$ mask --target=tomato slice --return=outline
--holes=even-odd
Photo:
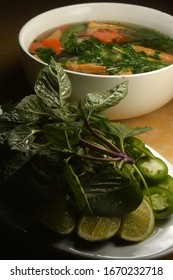
[[[60,54],[61,53],[63,48],[60,41],[58,40],[60,39],[50,38],[51,39],[47,38],[45,40],[44,38],[41,42],[45,48],[46,47],[51,48],[56,54]]]
[[[157,186],[152,186],[154,187],[149,187],[150,194],[151,196],[152,206],[154,213],[156,219],[163,219],[168,217],[173,214],[173,193],[172,193],[167,189]],[[144,198],[148,199],[148,195]],[[146,194],[144,190],[144,197],[145,195]]]
[[[95,31],[92,34],[93,37],[102,42],[107,43],[115,42],[120,43],[123,41],[124,41],[124,35],[117,32],[113,30],[107,29],[99,29]]]
[[[31,52],[35,52],[37,49],[42,48],[45,46],[40,42],[34,42],[30,45],[29,50]]]
[[[136,165],[139,170],[148,183],[152,184],[156,184],[160,182],[167,176],[168,172],[168,168],[165,162],[161,159],[157,157],[155,157],[143,156],[136,161]]]

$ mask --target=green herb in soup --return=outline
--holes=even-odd
[[[165,35],[147,28],[136,26],[92,21],[90,22],[67,25],[58,27],[49,33],[42,35],[31,43],[29,50],[31,54],[45,62],[48,63],[52,57],[66,70],[92,74],[107,75],[125,75],[148,72],[160,69],[173,63],[173,40]]]

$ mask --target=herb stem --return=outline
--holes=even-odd
[[[127,155],[123,154],[120,152],[116,152],[108,149],[102,146],[99,146],[90,142],[87,141],[81,138],[80,141],[80,142],[82,145],[95,150],[102,153],[102,154],[106,155],[111,156],[112,161],[118,160],[122,160],[122,159],[130,162],[133,163],[133,159],[129,158]]]
[[[89,121],[85,121],[85,124],[88,129],[91,133],[105,144],[112,150],[119,153],[119,150],[115,147],[116,146],[112,144],[109,140],[102,136],[97,133],[95,129],[92,128],[88,122]]]
[[[123,159],[120,157],[118,158],[117,156],[116,158],[110,157],[96,157],[88,155],[87,156],[79,154],[75,154],[75,155],[80,157],[81,158],[88,160],[96,161],[105,162],[110,162],[119,161]]]
[[[120,159],[125,159],[127,161],[132,163],[134,162],[133,159],[127,156],[123,150],[124,153],[122,153],[116,148],[114,144],[113,144],[106,138],[97,133],[95,129],[92,128],[87,120],[85,120],[85,124],[87,128],[91,133],[92,134],[97,138],[103,142],[106,146],[110,148],[109,150],[104,148],[101,149],[106,149],[103,151],[109,151],[109,154],[107,155],[112,155],[113,157],[117,156],[122,158]]]
[[[143,176],[135,164],[133,165],[135,170],[138,174],[141,179],[141,180],[146,191],[149,198],[150,203],[153,208],[153,205],[150,193],[149,188]]]

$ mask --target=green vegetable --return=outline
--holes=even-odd
[[[125,174],[120,174],[116,172],[113,166],[103,166],[104,170],[99,171],[85,181],[84,182],[84,189],[90,205],[92,209],[93,214],[101,216],[119,216],[121,217],[126,214],[134,210],[139,206],[142,201],[143,197],[139,182],[134,178],[132,173],[130,178],[130,171],[129,174],[129,178],[126,177]],[[129,170],[133,171],[132,167],[130,167]]]
[[[77,33],[84,29],[85,25],[83,24],[75,24],[77,25],[72,25],[70,26],[63,32],[61,37],[60,40],[63,46],[67,43],[69,37],[72,35],[79,34]]]
[[[106,66],[107,68],[107,72],[111,75],[119,74],[122,71],[126,71],[127,69],[131,69],[132,73],[140,73],[147,72],[155,70],[162,68],[166,66],[166,64],[159,61],[154,61],[148,60],[146,54],[137,52],[133,49],[130,43],[128,43],[121,45],[111,44],[107,44],[100,42],[93,38],[85,39],[81,41],[83,42],[78,42],[76,36],[73,35],[68,38],[64,47],[64,53],[60,56],[55,57],[55,61],[62,63],[63,67],[66,68],[66,64],[70,62],[75,62],[80,64],[85,63],[94,63]]]
[[[55,57],[56,54],[55,53],[51,48],[43,47],[45,48],[39,48],[33,53],[31,54],[37,55],[40,59],[46,63],[49,63],[51,59],[51,57]]]
[[[88,213],[97,215],[122,216],[136,209],[143,199],[143,185],[150,200],[149,189],[144,177],[135,163],[145,155],[155,158],[143,142],[134,137],[150,129],[149,127],[139,128],[134,128],[118,123],[112,122],[105,116],[104,111],[110,107],[119,103],[127,94],[128,85],[126,81],[108,91],[88,93],[79,103],[70,103],[69,98],[71,94],[71,84],[67,75],[61,67],[52,59],[50,63],[39,72],[35,85],[35,94],[27,96],[16,104],[2,106],[3,113],[0,117],[0,185],[5,186],[9,181],[18,180],[22,181],[23,190],[25,194],[25,182],[37,189],[40,197],[51,197],[58,192],[56,188],[63,188],[67,196],[67,206],[73,207],[77,212]],[[29,167],[30,172],[25,172],[24,179],[20,175]],[[45,183],[49,186],[46,192],[44,187]],[[32,176],[25,177],[31,172]],[[32,197],[33,188],[30,188]]]
[[[167,36],[155,31],[155,30],[150,29],[146,28],[140,28],[136,34],[135,33],[137,43],[140,42],[140,44],[146,47],[147,47],[160,50],[161,51],[165,51],[172,47],[173,43],[173,40]]]
[[[150,196],[152,203],[153,208],[156,219],[160,219],[169,217],[172,214],[173,210],[173,177],[169,175],[167,175],[164,179],[160,181],[160,182],[153,186],[154,185],[149,186],[149,190]]]
[[[168,173],[168,168],[164,161],[159,158],[155,157],[143,156],[136,161],[136,165],[148,183],[149,181],[150,185],[151,183],[155,183],[155,184],[161,181],[165,178]]]
[[[173,193],[173,177],[169,175],[168,175],[158,184],[156,185],[163,188],[164,188],[168,190],[172,193]]]
[[[151,196],[152,206],[155,216],[156,219],[161,219],[169,217],[173,212],[173,193],[172,193],[168,190],[159,186],[154,186],[149,188],[150,196]],[[147,196],[146,197],[147,199]]]

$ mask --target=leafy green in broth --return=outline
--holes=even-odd
[[[36,38],[31,44],[29,48],[30,53],[48,64],[52,56],[65,70],[75,71],[85,73],[103,75],[127,75],[148,72],[160,69],[173,63],[173,41],[170,37],[155,30],[147,28],[142,26],[136,25],[112,22],[102,22],[90,21],[92,22],[77,23],[60,26],[45,32]],[[133,46],[139,46],[144,48],[138,52]]]

